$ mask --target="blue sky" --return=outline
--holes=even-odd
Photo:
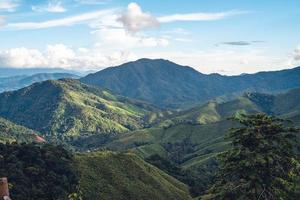
[[[152,58],[165,58],[184,65],[189,65],[204,73],[238,74],[269,70],[275,70],[294,67],[300,64],[300,28],[299,24],[300,14],[300,1],[296,0],[222,0],[138,0],[134,1],[120,0],[0,0],[0,66],[5,67],[25,68],[36,67],[58,67],[79,70],[97,70],[145,57]]]

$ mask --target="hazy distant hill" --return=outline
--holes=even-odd
[[[55,73],[65,73],[69,74],[82,75],[81,73],[76,71],[64,69],[58,68],[15,68],[1,67],[0,65],[0,78],[6,77],[19,76],[31,76],[36,74]]]
[[[83,84],[76,80],[70,79],[54,80],[37,83],[25,88],[11,92],[5,92],[0,95],[0,115],[14,122],[38,131],[48,138],[62,140],[82,136],[100,134],[116,134],[144,127],[146,123],[143,119],[147,113],[158,110],[147,104],[129,99],[125,97],[115,95],[106,90],[102,90],[97,88]]]
[[[16,76],[0,78],[0,92],[7,91],[9,91],[19,89],[30,85],[36,82],[39,82],[47,80],[55,80],[65,78],[79,78],[79,76],[67,73],[39,73],[41,74],[28,75]]]
[[[274,72],[263,72],[254,74],[235,76],[224,76],[217,74],[206,75],[200,73],[192,68],[186,66],[182,66],[166,60],[159,59],[155,60],[146,59],[142,59],[137,61],[124,64],[120,66],[108,68],[82,78],[81,81],[85,83],[107,88],[122,95],[147,101],[162,107],[174,108],[181,107],[190,107],[197,104],[204,103],[208,100],[220,96],[228,95],[234,93],[240,93],[244,91],[275,92],[300,87],[300,67],[293,69]]]

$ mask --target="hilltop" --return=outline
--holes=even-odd
[[[43,136],[54,142],[61,141],[71,141],[93,135],[113,135],[142,128],[147,124],[144,119],[147,114],[157,109],[145,103],[129,99],[121,96],[115,95],[109,91],[90,86],[83,84],[76,80],[70,79],[65,79],[61,80],[53,80],[37,83],[25,88],[11,92],[7,92],[0,94],[0,115],[13,122],[27,127],[34,130],[41,132]]]
[[[300,67],[292,69],[272,72],[262,72],[254,74],[246,74],[238,76],[224,76],[217,74],[211,74],[207,75],[199,72],[188,66],[182,66],[167,60],[159,59],[152,60],[150,59],[141,59],[134,62],[130,62],[116,67],[110,67],[93,74],[90,74],[80,79],[84,83],[107,88],[119,94],[133,98],[147,101],[163,108],[186,108],[201,104],[216,97],[227,98],[241,94],[246,91],[259,92],[278,92],[300,87]]]

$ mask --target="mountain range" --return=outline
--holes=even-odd
[[[37,73],[39,74],[27,75],[14,76],[6,77],[0,77],[0,92],[15,90],[28,86],[34,83],[43,81],[48,80],[55,80],[65,78],[72,78],[76,79],[80,77],[78,76],[73,74],[65,73]]]
[[[267,92],[279,92],[294,88],[300,87],[300,67],[292,69],[272,72],[262,72],[254,74],[245,74],[238,76],[224,76],[217,74],[211,74],[207,75],[199,72],[190,67],[176,64],[167,60],[159,59],[154,60],[148,59],[141,59],[134,62],[130,62],[116,67],[110,67],[93,74],[90,74],[80,79],[84,83],[106,88],[121,95],[149,102],[163,108],[186,108],[201,104],[211,99],[218,97],[225,99],[232,97],[233,94],[239,95],[246,91]]]
[[[80,173],[80,187],[84,193],[85,199],[110,199],[112,194],[114,199],[190,199],[202,195],[212,181],[217,167],[216,156],[230,147],[230,141],[223,138],[229,129],[238,125],[227,118],[234,116],[238,117],[244,114],[263,113],[294,121],[295,125],[300,125],[300,68],[235,76],[224,76],[217,74],[206,75],[186,66],[181,66],[166,60],[141,59],[137,61],[106,69],[79,79],[73,79],[79,77],[68,74],[42,74],[4,78],[0,78],[0,83],[9,90],[0,94],[0,142],[26,142],[63,144],[67,148],[75,150],[76,166]]]

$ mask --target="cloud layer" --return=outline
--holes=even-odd
[[[158,20],[159,22],[164,23],[169,23],[179,21],[210,21],[219,20],[233,16],[248,13],[244,11],[229,11],[227,12],[209,13],[196,13],[180,14],[176,14],[165,16],[159,17]]]
[[[11,12],[15,10],[19,5],[17,2],[18,1],[12,0],[1,0],[0,3],[0,10],[3,10]]]
[[[19,48],[11,49],[0,52],[0,66],[19,68],[48,67],[46,68],[61,68],[77,70],[90,70],[101,69],[108,66],[120,64],[129,60],[133,60],[135,59],[134,55],[128,52],[116,51],[113,53],[108,54],[104,54],[98,49],[88,49],[82,48],[74,49],[66,46],[62,44],[56,44],[54,45],[48,45],[44,51],[36,50],[38,49]]]
[[[38,12],[45,12],[60,13],[68,11],[64,8],[61,1],[53,0],[51,1],[49,1],[47,5],[39,6],[32,6],[32,10]]]
[[[299,61],[300,59],[300,45],[294,50],[293,55],[294,60]]]
[[[91,12],[74,16],[58,19],[40,22],[30,22],[12,23],[7,25],[6,28],[11,29],[21,30],[40,29],[50,28],[64,26],[69,26],[77,24],[86,23],[91,21],[89,20],[93,20],[104,16],[111,15],[113,14],[113,10],[101,10],[99,11]]]

